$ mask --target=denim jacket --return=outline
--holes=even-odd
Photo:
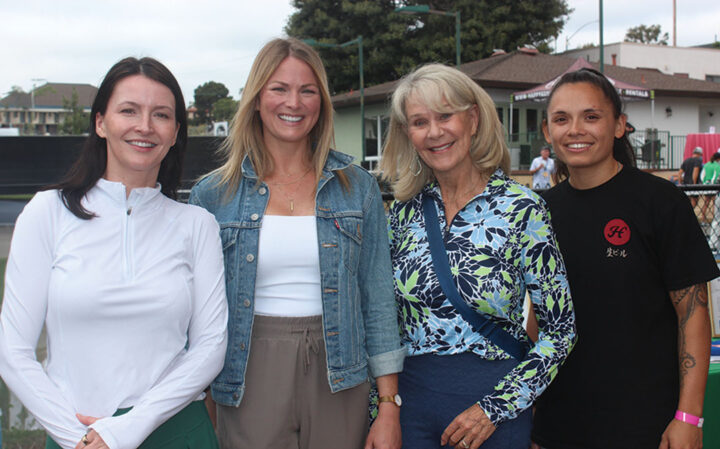
[[[322,173],[316,193],[316,216],[320,263],[324,342],[326,347],[329,387],[335,392],[353,387],[367,380],[370,375],[377,377],[401,371],[405,352],[400,343],[386,228],[386,218],[376,180],[363,169],[351,164],[352,157],[331,150]],[[225,263],[227,296],[229,305],[228,344],[224,367],[211,386],[213,398],[221,405],[239,406],[244,392],[246,367],[249,355],[254,314],[254,300],[259,234],[262,220],[269,198],[269,190],[264,182],[259,184],[250,160],[246,157],[242,163],[243,174],[236,192],[229,199],[225,197],[226,185],[218,185],[214,175],[202,180],[191,190],[190,203],[199,205],[211,212],[219,223]],[[347,192],[332,172],[345,169],[351,188]]]

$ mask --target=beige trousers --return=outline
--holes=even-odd
[[[328,385],[325,350],[320,316],[295,318],[256,316],[254,321],[251,347],[246,376],[246,388],[239,408],[217,405],[217,425],[218,438],[222,449],[359,449],[363,447],[368,429],[368,383],[333,394]]]

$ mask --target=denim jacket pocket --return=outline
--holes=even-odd
[[[346,215],[336,218],[337,226],[341,234],[341,246],[342,252],[341,256],[345,266],[352,274],[356,273],[359,263],[360,250],[362,243],[362,227],[363,221],[359,212],[357,216]]]

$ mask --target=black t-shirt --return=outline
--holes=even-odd
[[[700,172],[702,169],[703,163],[701,157],[690,157],[684,161],[681,165],[681,169],[683,172],[683,184],[700,184],[703,182],[700,178]],[[698,174],[698,178],[696,183],[693,179],[693,172],[695,167],[699,167]]]
[[[586,190],[576,190],[566,181],[544,194],[566,266],[576,315],[578,342],[553,382],[536,403],[533,440],[549,449],[608,448],[657,449],[663,431],[674,416],[679,393],[676,316],[668,292],[711,280],[720,274],[687,197],[670,182],[632,168],[625,168],[602,186]]]

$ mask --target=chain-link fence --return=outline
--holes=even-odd
[[[684,185],[680,187],[687,195],[694,209],[696,216],[711,249],[716,256],[720,253],[720,184],[713,184],[709,185]]]

